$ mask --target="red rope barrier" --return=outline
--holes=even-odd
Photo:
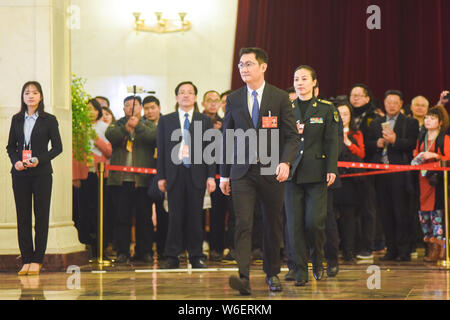
[[[338,161],[338,167],[341,167],[357,169],[366,169],[375,170],[377,171],[366,172],[347,174],[340,175],[341,178],[352,177],[375,175],[393,173],[403,172],[413,170],[449,171],[450,168],[444,167],[440,167],[439,162],[435,162],[426,164],[418,165],[406,165],[386,164],[374,163],[346,162]],[[105,170],[115,171],[119,171],[131,173],[150,174],[156,174],[157,170],[153,168],[133,167],[114,165],[110,165],[105,165]],[[215,179],[219,179],[221,175],[217,175]]]

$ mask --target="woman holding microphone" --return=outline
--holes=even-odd
[[[17,214],[18,240],[23,266],[18,275],[35,275],[39,274],[45,254],[47,243],[52,183],[52,167],[50,161],[62,152],[62,144],[57,121],[54,115],[44,112],[44,105],[42,88],[38,82],[31,81],[24,84],[21,95],[21,110],[13,116],[10,129],[7,150],[10,159],[13,166],[11,170],[12,182]],[[35,221],[35,238],[33,244],[32,231],[32,203],[34,207]],[[49,141],[51,141],[51,149],[48,150]]]

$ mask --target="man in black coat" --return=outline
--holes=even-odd
[[[271,291],[282,291],[282,286],[277,275],[280,271],[280,250],[283,233],[283,212],[284,182],[288,177],[291,163],[294,159],[298,149],[299,141],[291,106],[287,93],[265,82],[264,77],[268,62],[267,53],[259,48],[243,48],[240,52],[240,61],[238,65],[241,76],[246,85],[230,94],[227,98],[225,116],[223,125],[224,133],[224,156],[226,163],[221,166],[221,178],[220,187],[223,193],[229,195],[231,191],[236,219],[235,240],[235,256],[239,269],[239,277],[232,275],[229,280],[231,288],[238,290],[243,296],[251,293],[249,284],[252,228],[255,204],[259,200],[262,204],[263,226],[263,253],[264,257],[263,269],[266,274],[266,281]],[[245,132],[254,137],[239,143],[238,132]],[[261,147],[271,151],[267,162],[268,153],[262,152]],[[231,139],[227,139],[229,129],[234,133]],[[234,142],[234,148],[227,146],[227,141]],[[260,142],[264,137],[268,138],[266,144]],[[233,160],[227,157],[234,151]]]
[[[379,246],[384,247],[383,240],[383,234],[381,224],[378,220],[377,205],[378,207],[375,190],[375,176],[360,177],[361,184],[358,196],[361,200],[357,213],[356,220],[357,225],[356,234],[356,259],[368,260],[373,259],[372,250]],[[365,84],[357,83],[350,88],[349,99],[354,112],[354,121],[357,129],[362,132],[365,146],[367,142],[370,126],[374,119],[379,117],[376,111],[370,89]],[[370,162],[372,156],[368,150],[366,150],[365,162]],[[353,260],[353,253],[347,253],[352,256],[346,257]]]
[[[386,111],[386,116],[375,119],[370,126],[368,139],[366,147],[374,163],[399,164],[410,164],[412,153],[417,141],[419,127],[416,119],[404,116],[400,111],[403,104],[403,97],[401,91],[389,90],[385,94],[384,104]],[[376,176],[376,190],[380,205],[380,213],[386,240],[387,254],[379,260],[386,261],[392,260],[403,261],[410,261],[410,246],[409,235],[411,231],[411,225],[408,210],[409,197],[408,190],[411,185],[409,172],[402,172]]]
[[[178,254],[187,247],[190,262],[193,268],[206,268],[202,247],[203,240],[202,217],[203,201],[206,188],[211,194],[216,188],[215,177],[215,164],[206,164],[203,158],[203,153],[206,143],[202,141],[205,131],[212,128],[212,124],[210,118],[194,110],[197,102],[197,87],[191,82],[182,82],[175,89],[178,110],[160,118],[158,125],[158,131],[157,148],[158,152],[157,163],[157,176],[159,189],[163,192],[167,192],[169,215],[168,231],[164,255],[167,260],[159,267],[167,269],[179,268]],[[176,130],[180,130],[178,138],[173,136]],[[182,242],[186,239],[186,243]]]

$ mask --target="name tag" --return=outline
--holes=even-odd
[[[187,145],[183,145],[181,154],[182,156],[182,158],[189,158],[189,146]]]
[[[297,129],[299,134],[303,134],[305,124],[299,123],[301,122],[297,122],[296,125],[297,125]]]
[[[277,117],[275,116],[268,116],[266,117],[262,117],[262,127],[265,128],[277,128]]]
[[[321,117],[317,117],[315,118],[310,118],[310,123],[313,124],[320,124],[322,123],[323,125],[323,118]]]
[[[32,158],[32,150],[22,150],[22,161],[24,161],[28,160]]]
[[[127,140],[126,149],[127,151],[131,153],[133,150],[133,142],[129,140]]]

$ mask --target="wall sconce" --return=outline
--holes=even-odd
[[[155,12],[157,20],[156,24],[149,26],[145,25],[145,19],[140,19],[141,13],[139,12],[133,13],[135,20],[135,24],[134,28],[137,35],[139,31],[154,32],[159,34],[166,33],[182,32],[183,33],[191,29],[191,22],[184,19],[187,13],[183,12],[178,13],[180,20],[172,19],[162,19],[162,12]]]

